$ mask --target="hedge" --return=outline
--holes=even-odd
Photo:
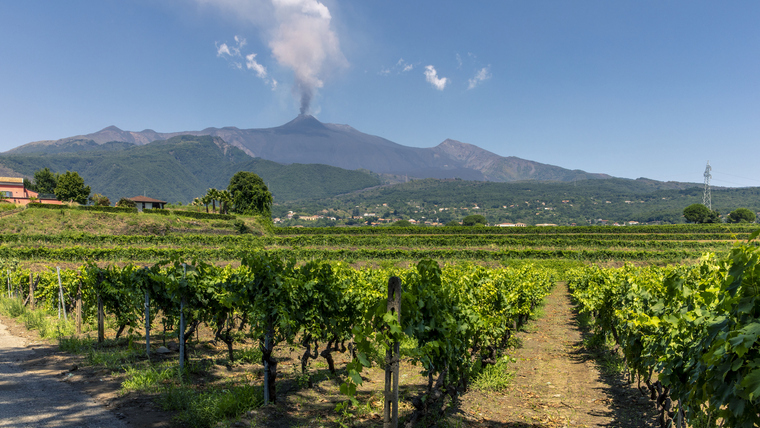
[[[29,208],[40,209],[57,209],[59,210],[63,209],[67,209],[70,207],[67,205],[45,204],[39,203],[30,203],[26,206]]]
[[[168,210],[164,209],[156,208],[158,209],[143,209],[143,213],[149,214],[170,215],[172,214],[172,212]]]
[[[198,219],[213,219],[228,220],[232,220],[236,218],[236,216],[228,214],[215,214],[198,212],[186,211],[172,211],[175,215],[180,216],[188,217]]]
[[[137,208],[122,207],[102,206],[79,206],[75,208],[80,210],[91,211],[105,212],[114,213],[137,213]]]

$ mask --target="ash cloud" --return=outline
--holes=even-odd
[[[272,54],[278,64],[292,70],[294,74],[293,90],[300,103],[301,114],[309,114],[311,107],[311,103],[318,89],[323,87],[325,78],[349,64],[341,51],[339,39],[331,24],[332,16],[327,6],[317,0],[195,0],[202,5],[210,5],[244,19],[262,29]],[[257,63],[246,63],[248,68],[258,73],[261,66]]]

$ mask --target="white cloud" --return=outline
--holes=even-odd
[[[378,74],[386,76],[392,73],[399,74],[404,73],[410,71],[414,68],[414,64],[407,63],[403,58],[400,58],[394,66],[390,67],[385,67],[380,70]]]
[[[490,72],[490,66],[487,66],[478,71],[473,78],[469,79],[468,90],[475,88],[477,86],[484,81],[489,79],[493,76]]]
[[[234,36],[235,45],[231,46],[226,43],[216,43],[217,52],[217,56],[225,59],[235,68],[242,70],[243,65],[238,59],[242,60],[243,57],[242,50],[247,43],[245,39],[239,36]],[[245,56],[245,65],[248,70],[251,70],[268,85],[275,89],[277,85],[277,81],[269,76],[266,67],[255,60],[257,53],[252,53]]]
[[[459,53],[456,54],[456,59],[458,66],[457,68],[461,68],[463,64],[462,58],[461,57]]]
[[[434,88],[440,91],[444,90],[444,89],[450,82],[449,78],[442,77],[444,78],[439,78],[436,69],[431,65],[427,65],[424,72],[427,82],[431,83]]]

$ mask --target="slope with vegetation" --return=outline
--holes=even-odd
[[[106,196],[112,201],[143,194],[171,202],[189,203],[194,198],[205,193],[208,188],[225,188],[231,178],[237,171],[253,171],[263,178],[272,192],[275,200],[286,200],[328,197],[380,184],[380,179],[365,172],[345,170],[324,165],[286,165],[251,157],[217,137],[184,135],[140,146],[136,146],[123,143],[108,143],[91,147],[87,145],[79,151],[50,154],[40,153],[18,154],[5,154],[0,157],[0,164],[22,176],[31,177],[36,171],[47,168],[56,173],[76,170],[91,187],[92,191]]]
[[[525,182],[503,183],[425,179],[401,184],[377,187],[335,197],[316,200],[287,202],[275,201],[273,216],[282,218],[290,211],[305,215],[323,214],[343,219],[370,214],[389,220],[407,219],[444,224],[453,220],[459,221],[472,214],[484,215],[489,224],[507,223],[577,225],[625,223],[632,221],[640,223],[684,223],[683,212],[685,207],[702,201],[703,189],[694,184],[657,182],[645,179],[634,180],[613,178],[604,180],[587,180],[569,183],[529,181]],[[753,212],[760,212],[760,187],[747,188],[717,188],[712,191],[713,208],[724,215],[743,206]]]

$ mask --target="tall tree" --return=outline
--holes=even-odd
[[[38,170],[34,173],[34,178],[33,183],[25,179],[24,184],[26,188],[35,192],[43,194],[53,194],[58,183],[59,174],[52,172],[47,166],[45,168]]]
[[[228,189],[231,194],[233,199],[232,206],[232,211],[241,214],[253,214],[262,215],[267,217],[271,217],[271,207],[273,200],[272,196],[263,180],[256,173],[245,171],[240,171],[231,178]]]
[[[731,223],[754,223],[756,219],[756,214],[748,208],[739,208],[729,213],[727,221]]]
[[[65,173],[58,176],[58,183],[54,191],[57,199],[61,201],[74,201],[82,205],[86,204],[90,193],[90,186],[85,186],[83,178],[76,172],[68,171]]]
[[[715,210],[711,210],[705,206],[699,203],[690,205],[683,210],[683,215],[688,222],[697,223],[720,223],[719,212]]]

